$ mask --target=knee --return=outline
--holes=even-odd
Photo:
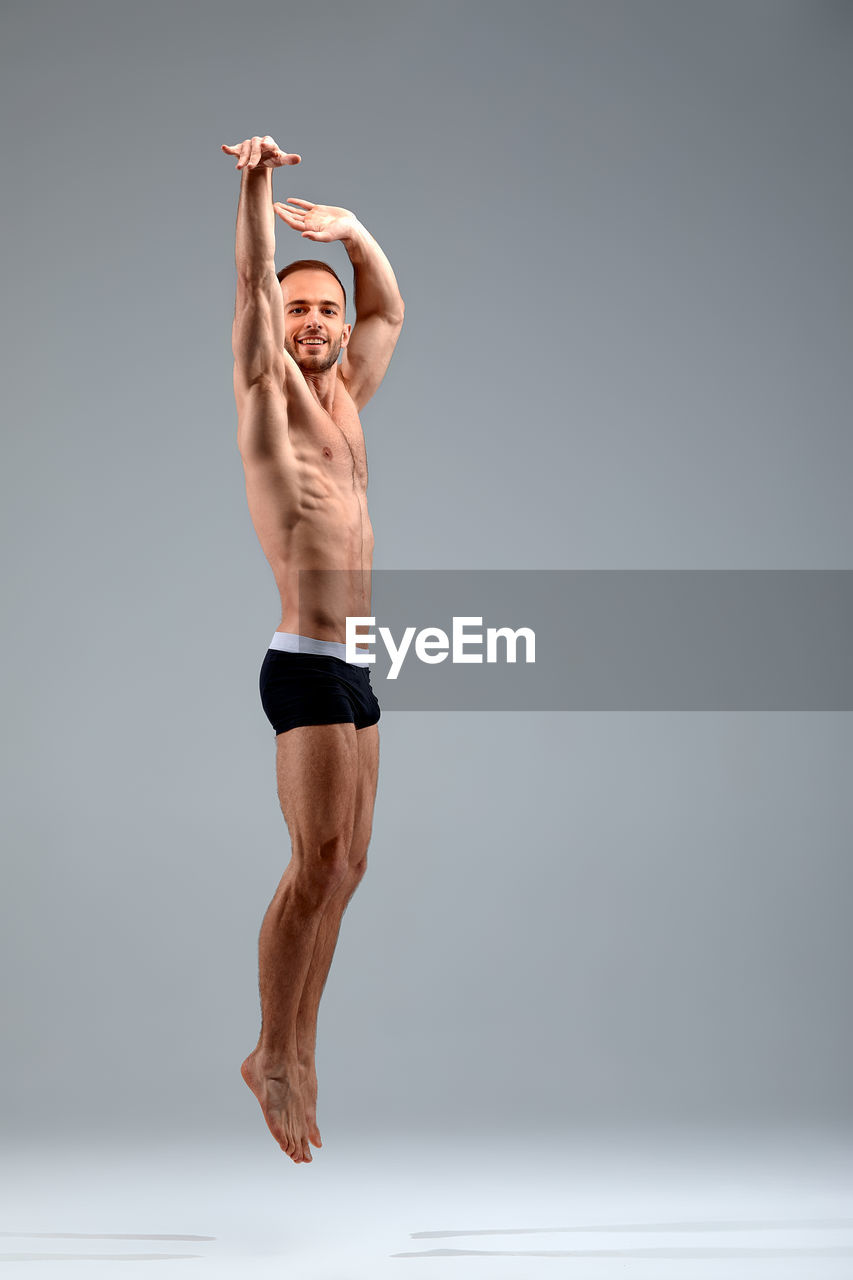
[[[367,867],[367,857],[366,852],[359,854],[355,854],[351,853],[348,864],[348,877],[353,886],[358,885],[365,875]]]
[[[336,836],[322,841],[301,843],[294,851],[298,891],[308,904],[314,907],[324,906],[340,887],[350,873],[350,867],[347,841],[342,837]]]
[[[367,852],[371,831],[363,829],[355,833],[349,847],[348,860],[348,874],[351,881],[357,885],[365,875],[367,867]]]

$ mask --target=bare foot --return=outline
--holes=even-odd
[[[322,1146],[321,1138],[316,1119],[316,1107],[318,1091],[318,1082],[313,1057],[307,1060],[300,1059],[299,1068],[303,1100],[310,1141],[318,1148]]]
[[[258,1099],[268,1128],[281,1147],[296,1163],[313,1161],[309,1143],[309,1130],[298,1067],[287,1064],[265,1062],[257,1048],[242,1062],[241,1071],[244,1080]]]

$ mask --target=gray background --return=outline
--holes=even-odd
[[[256,931],[289,855],[274,785],[274,738],[257,699],[257,670],[279,616],[277,595],[246,510],[231,384],[234,228],[239,178],[218,146],[269,131],[304,163],[275,177],[275,192],[353,208],[391,257],[408,308],[387,382],[364,412],[378,568],[850,568],[851,173],[853,9],[840,1],[430,4],[6,3],[0,30],[3,131],[4,642],[3,1126],[18,1135],[247,1132],[263,1123],[237,1069],[258,1036]],[[573,1126],[850,1124],[850,716],[841,714],[393,713],[383,719],[379,793],[368,875],[349,909],[319,1017],[320,1122],[325,1138],[346,1127],[509,1131],[522,1150],[526,1130]],[[307,243],[280,225],[278,261],[304,256]],[[342,268],[342,247],[308,246]]]

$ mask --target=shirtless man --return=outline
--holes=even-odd
[[[252,522],[281,594],[281,620],[260,668],[261,701],[275,732],[278,797],[291,839],[292,855],[263,921],[258,944],[262,1026],[257,1046],[241,1065],[242,1076],[257,1097],[272,1135],[296,1164],[313,1160],[309,1145],[322,1146],[316,1119],[317,1080],[314,1061],[318,1007],[335,948],[343,911],[365,872],[378,774],[379,712],[366,665],[345,661],[345,617],[369,616],[373,534],[368,514],[366,454],[359,413],[381,383],[402,327],[404,307],[391,266],[379,246],[351,211],[291,197],[284,203],[272,203],[272,169],[300,163],[300,155],[282,152],[269,134],[220,149],[236,158],[241,177],[236,233],[237,292],[232,341],[239,444]],[[275,215],[308,240],[343,242],[354,269],[356,323],[345,323],[345,291],[335,273],[321,262],[302,260],[275,274]],[[299,570],[333,570],[308,582]]]

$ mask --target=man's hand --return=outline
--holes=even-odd
[[[301,232],[302,236],[316,241],[327,242],[335,240],[346,240],[353,232],[358,224],[355,214],[345,208],[315,204],[298,198],[289,197],[287,203],[275,202],[273,206],[276,214],[292,228]],[[296,208],[290,206],[302,206]]]
[[[302,161],[299,154],[283,152],[271,136],[267,135],[263,137],[255,136],[233,146],[222,144],[220,149],[226,153],[238,156],[238,162],[235,167],[239,170],[244,168],[253,169],[260,167],[269,168],[298,164]]]

